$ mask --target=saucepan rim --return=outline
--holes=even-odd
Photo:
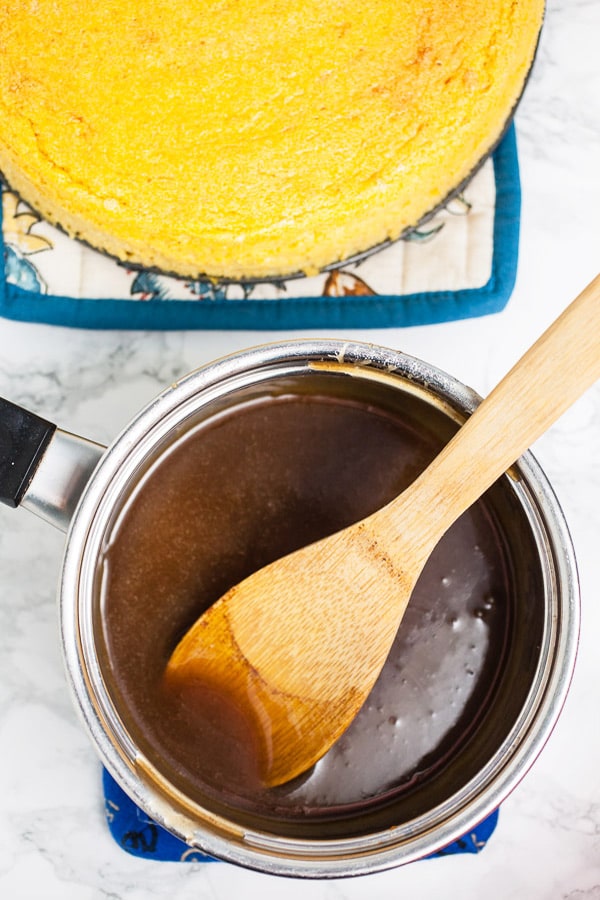
[[[537,669],[526,701],[509,733],[486,766],[462,790],[418,820],[367,835],[327,840],[291,838],[246,827],[195,806],[170,785],[138,749],[115,710],[98,661],[93,632],[91,590],[98,554],[110,517],[124,485],[136,478],[153,447],[166,435],[179,432],[201,406],[245,384],[320,368],[366,377],[386,377],[406,389],[436,398],[455,419],[469,415],[481,400],[475,392],[445,372],[408,354],[373,344],[339,339],[301,339],[262,345],[214,361],[186,375],[146,406],[110,445],[82,495],[68,533],[59,594],[62,646],[68,681],[80,714],[102,761],[124,790],[149,816],[188,843],[217,858],[273,874],[311,878],[341,877],[383,870],[421,858],[456,840],[497,808],[530,768],[549,736],[564,703],[574,667],[579,629],[579,585],[574,549],[564,516],[549,481],[530,451],[523,455],[508,478],[520,504],[524,507],[541,556],[545,582],[544,635]]]

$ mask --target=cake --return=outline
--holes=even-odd
[[[10,187],[41,215],[70,234],[123,261],[189,277],[206,276],[238,280],[314,272],[398,236],[416,225],[464,183],[500,140],[522,92],[532,63],[543,18],[543,0],[340,0],[328,4],[311,0],[227,0],[221,2],[88,0],[15,0],[0,13],[0,171]]]

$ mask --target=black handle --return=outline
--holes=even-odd
[[[46,448],[56,429],[55,425],[0,397],[0,502],[14,508],[19,505],[28,487]]]

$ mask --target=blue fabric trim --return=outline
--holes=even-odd
[[[111,835],[119,846],[131,855],[158,861],[185,862],[216,862],[215,858],[205,855],[200,851],[190,847],[145,815],[119,786],[108,772],[103,769],[103,784],[106,818]],[[496,827],[498,819],[498,811],[495,811],[468,834],[427,858],[466,853],[476,854],[482,851]]]
[[[496,190],[492,271],[489,281],[482,288],[455,292],[445,291],[398,296],[288,297],[278,300],[212,300],[208,301],[168,300],[82,299],[31,292],[6,281],[5,266],[0,267],[0,315],[10,319],[83,328],[159,330],[199,329],[242,330],[402,327],[430,324],[497,313],[505,307],[513,290],[518,260],[521,196],[515,127],[513,123],[493,155]],[[0,229],[0,249],[3,260],[8,258]]]
[[[103,785],[106,819],[111,835],[119,846],[131,855],[161,861],[215,862],[213,858],[188,846],[165,829],[146,816],[118,785],[106,769],[103,769]]]

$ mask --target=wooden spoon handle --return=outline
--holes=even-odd
[[[390,525],[405,530],[409,524],[423,534],[423,555],[427,553],[452,523],[500,477],[531,444],[546,431],[575,400],[600,377],[600,274],[581,293],[516,364],[465,423],[428,468],[399,498],[387,507],[391,517]]]

